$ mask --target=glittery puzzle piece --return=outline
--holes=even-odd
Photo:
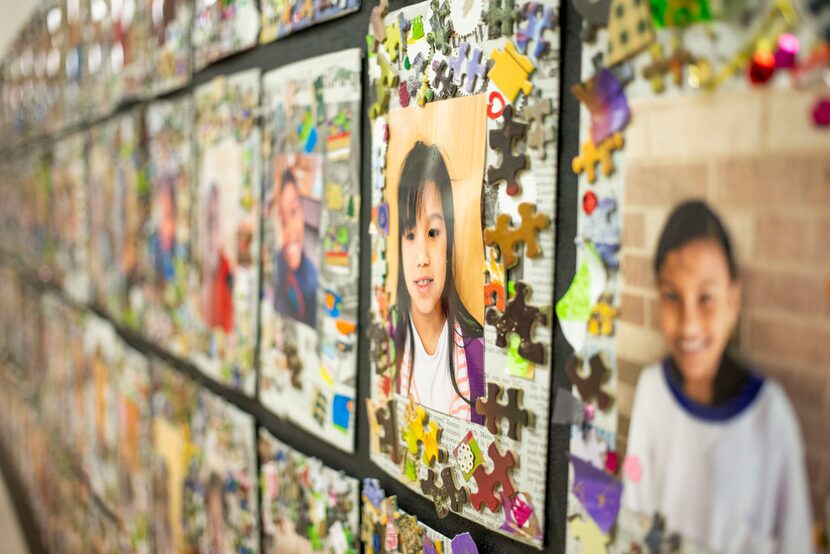
[[[376,100],[370,108],[369,115],[372,120],[388,111],[389,100],[391,95],[390,90],[397,86],[398,76],[396,72],[394,72],[389,64],[381,54],[376,57],[381,69],[381,74],[375,83],[376,93]]]
[[[593,42],[596,38],[596,33],[599,28],[605,27],[608,23],[608,19],[611,2],[611,0],[572,0],[572,4],[575,10],[582,16],[583,22],[583,27],[581,33],[582,40],[588,42]]]
[[[555,139],[555,135],[553,126],[545,126],[545,119],[553,113],[553,105],[550,98],[542,98],[534,97],[529,100],[527,105],[522,111],[522,115],[529,120],[530,127],[527,136],[527,143],[528,147],[539,151],[540,155],[543,159],[546,157],[544,146]]]
[[[467,61],[465,74],[466,78],[464,89],[466,92],[471,94],[475,91],[477,83],[482,82],[487,78],[488,68],[487,60],[483,57],[484,55],[482,50],[478,48],[474,48],[471,53],[470,57]]]
[[[508,347],[508,334],[514,333],[520,337],[521,341],[518,350],[519,355],[532,362],[539,364],[544,364],[545,353],[544,344],[532,341],[534,324],[548,325],[548,314],[538,307],[528,305],[526,301],[530,293],[530,287],[526,283],[518,282],[515,286],[515,296],[507,302],[506,310],[502,313],[492,308],[487,310],[486,315],[487,323],[496,327],[497,334],[496,345],[502,348]]]
[[[565,366],[565,371],[573,384],[578,390],[583,401],[588,402],[596,400],[597,405],[601,410],[605,410],[609,408],[614,398],[603,389],[603,385],[610,377],[610,373],[600,354],[594,354],[589,361],[590,372],[587,376],[583,376],[580,371],[583,361],[581,357],[573,355],[569,358]]]
[[[418,452],[418,443],[421,441],[424,434],[424,425],[428,420],[428,416],[425,409],[421,405],[416,405],[411,401],[406,410],[407,422],[408,424],[403,427],[402,432],[402,437],[410,453],[415,454]]]
[[[582,149],[580,155],[573,158],[572,163],[572,170],[578,174],[584,171],[590,184],[596,182],[596,165],[600,162],[603,175],[608,176],[614,171],[614,166],[612,156],[613,151],[622,148],[624,144],[624,139],[620,133],[614,133],[597,147],[590,138],[582,144]]]
[[[508,104],[502,112],[503,120],[502,126],[498,129],[489,130],[489,142],[491,148],[501,153],[501,164],[497,167],[492,165],[488,167],[487,176],[489,185],[494,185],[502,181],[507,181],[507,194],[513,196],[521,190],[518,181],[518,174],[527,167],[527,156],[523,154],[514,154],[514,147],[518,141],[524,139],[528,126],[527,124],[513,119],[514,115],[513,106]]]
[[[550,42],[544,39],[544,30],[553,30],[554,20],[554,11],[553,7],[536,2],[529,2],[524,4],[521,14],[523,19],[527,21],[527,26],[516,33],[516,43],[520,52],[524,54],[528,52],[528,46],[531,41],[534,43],[533,56],[538,59],[544,56],[550,50]]]
[[[463,67],[466,60],[469,49],[469,43],[463,41],[458,46],[456,55],[450,58],[446,65],[452,72],[452,79],[455,84],[461,86],[464,73]],[[433,61],[433,69],[435,69],[435,61]]]
[[[433,81],[433,87],[439,99],[446,99],[455,96],[458,87],[454,82],[454,73],[452,68],[449,68],[446,60],[440,60],[435,59],[432,63],[432,67],[435,72],[435,77]]]
[[[446,56],[450,54],[451,48],[451,37],[453,33],[452,23],[449,17],[450,13],[450,8],[447,0],[445,0],[439,5],[439,0],[432,0],[431,5],[432,13],[430,17],[431,30],[427,35],[427,42],[435,51],[439,51]]]
[[[650,80],[651,85],[653,92],[660,93],[665,89],[664,78],[667,74],[671,75],[676,86],[681,86],[683,82],[683,71],[685,67],[696,62],[696,58],[678,42],[675,42],[673,51],[671,56],[667,58],[663,56],[663,50],[662,45],[658,42],[653,43],[650,48],[650,53],[652,57],[652,62],[643,68],[642,73],[643,77]]]
[[[537,213],[535,204],[527,203],[521,203],[517,209],[522,220],[518,227],[512,226],[512,217],[507,214],[499,214],[496,219],[496,226],[484,229],[484,243],[489,246],[497,246],[501,254],[502,262],[506,269],[514,267],[519,262],[518,251],[518,244],[526,244],[525,254],[532,259],[543,254],[537,239],[538,232],[549,227],[550,219],[546,214]]]
[[[396,404],[394,399],[391,399],[385,403],[380,405],[375,409],[374,414],[378,427],[384,433],[379,438],[380,451],[389,454],[391,460],[395,463],[399,462],[398,442],[396,420]]]
[[[535,67],[528,57],[516,51],[512,43],[508,41],[505,45],[504,50],[494,50],[491,55],[494,64],[487,74],[489,78],[501,91],[507,100],[513,103],[520,92],[529,95],[533,88],[532,82],[528,80],[528,76],[534,71]]]
[[[431,468],[427,470],[427,478],[420,480],[420,489],[423,494],[433,499],[439,519],[447,516],[450,510],[458,514],[469,499],[469,493],[467,488],[463,485],[459,487],[456,485],[453,467],[447,466],[441,470],[440,479],[440,486],[437,482],[438,474]]]
[[[501,505],[501,497],[496,495],[496,488],[500,486],[501,492],[508,497],[515,495],[515,490],[510,473],[512,469],[517,463],[515,454],[508,450],[505,454],[501,454],[495,440],[488,448],[488,452],[493,468],[490,472],[486,472],[484,464],[477,467],[473,474],[479,489],[470,495],[470,503],[477,510],[481,510],[482,504],[486,505],[491,512],[495,513]]]
[[[476,412],[480,415],[484,416],[487,429],[494,434],[501,434],[499,422],[505,418],[508,422],[508,437],[515,440],[520,440],[521,428],[532,426],[533,418],[530,411],[522,407],[522,389],[508,388],[506,404],[501,404],[500,399],[503,395],[504,390],[502,386],[495,382],[487,382],[487,399],[481,398],[476,399]]]
[[[502,36],[512,36],[515,24],[518,20],[520,15],[519,10],[515,5],[514,0],[489,0],[488,6],[487,10],[483,13],[483,19],[488,27],[488,35],[491,40]]]

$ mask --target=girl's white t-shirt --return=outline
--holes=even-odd
[[[446,320],[441,330],[435,351],[432,355],[428,354],[417,331],[413,325],[414,359],[413,367],[415,368],[413,386],[416,387],[418,397],[422,405],[443,412],[449,411],[455,395],[449,370],[449,360],[448,356],[449,340],[448,324]]]
[[[640,469],[625,476],[623,503],[631,510],[648,515],[658,512],[665,516],[668,528],[718,553],[812,553],[811,513],[800,430],[796,418],[783,390],[771,380],[763,380],[753,396],[728,413],[715,417],[685,397],[679,387],[670,383],[661,364],[645,368],[639,378],[632,410],[626,464]]]

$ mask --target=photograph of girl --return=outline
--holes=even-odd
[[[658,291],[659,324],[669,356],[641,371],[634,398],[625,466],[638,466],[638,471],[626,473],[623,503],[636,513],[665,515],[667,527],[716,552],[811,552],[811,513],[804,461],[804,448],[796,415],[782,387],[749,367],[730,344],[741,310],[741,283],[730,237],[719,217],[702,201],[687,201],[674,209],[661,233],[653,262]]]
[[[439,103],[431,110],[422,108],[398,110],[390,119],[390,135],[396,136],[391,127],[416,116],[428,129],[414,125],[415,134],[400,142],[390,140],[389,163],[390,172],[399,167],[394,195],[390,197],[392,226],[389,235],[397,239],[397,256],[389,256],[390,274],[394,263],[394,337],[397,369],[396,389],[399,394],[421,405],[464,420],[482,423],[481,416],[474,411],[475,400],[484,394],[483,287],[483,249],[480,215],[484,144],[476,145],[477,140],[461,140],[445,128],[447,123],[469,114],[474,121],[479,102],[474,98]],[[463,152],[450,149],[459,143],[471,149]],[[392,159],[400,152],[403,156],[403,162]],[[392,279],[387,279],[387,290],[393,286]]]

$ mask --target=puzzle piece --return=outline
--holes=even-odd
[[[697,62],[696,58],[680,44],[679,41],[675,41],[672,56],[664,59],[662,46],[658,41],[651,45],[650,50],[652,58],[652,63],[644,67],[642,71],[643,77],[650,80],[652,89],[655,93],[660,93],[665,89],[664,78],[665,74],[671,74],[676,86],[682,86],[683,80],[683,67]]]
[[[578,390],[583,401],[588,402],[596,400],[598,407],[603,411],[609,408],[613,399],[608,393],[603,390],[602,386],[610,377],[610,373],[605,363],[599,354],[595,354],[589,359],[590,372],[587,377],[583,377],[579,371],[582,366],[582,359],[580,356],[572,355],[565,364],[565,371],[573,384]]]
[[[597,524],[590,518],[583,518],[578,515],[568,521],[571,535],[579,541],[581,546],[580,551],[595,554],[603,554],[607,552],[606,546],[610,541],[610,537],[602,533]]]
[[[524,4],[521,14],[523,19],[527,20],[527,28],[519,30],[516,34],[516,43],[520,52],[527,53],[529,42],[533,41],[535,46],[532,55],[538,59],[544,56],[550,50],[550,42],[544,39],[544,30],[553,30],[554,20],[554,12],[553,7],[536,2],[529,2]]]
[[[459,86],[462,84],[463,74],[463,65],[467,58],[467,54],[469,50],[469,45],[466,41],[459,43],[457,55],[451,58],[447,64],[450,70],[453,82],[454,83]],[[435,69],[435,61],[433,61],[433,69]]]
[[[302,389],[302,384],[301,376],[303,368],[302,360],[298,353],[297,345],[292,342],[285,345],[284,347],[284,351],[286,358],[286,365],[290,375],[290,379],[292,387],[298,390]]]
[[[598,29],[607,26],[611,0],[572,0],[572,4],[575,10],[581,15],[583,22],[581,37],[583,41],[591,43],[595,41],[596,37],[596,33]]]
[[[545,118],[552,114],[553,108],[551,99],[547,98],[543,99],[538,97],[534,97],[528,101],[528,105],[522,110],[522,115],[529,120],[529,131],[527,135],[527,143],[528,147],[538,150],[542,159],[546,157],[544,146],[555,139],[555,135],[553,126],[544,126]]]
[[[389,454],[391,459],[395,464],[399,463],[398,440],[397,436],[396,415],[396,401],[391,399],[384,404],[378,405],[374,412],[374,416],[379,427],[383,431],[383,435],[379,439],[380,452]]]
[[[391,338],[385,324],[381,322],[375,322],[370,325],[367,331],[367,336],[370,340],[371,344],[371,357],[375,364],[375,372],[382,375],[395,366],[391,350]]]
[[[457,90],[457,86],[453,81],[453,70],[449,68],[446,60],[435,60],[432,63],[432,67],[436,74],[432,84],[439,99],[446,99],[455,96]]]
[[[405,84],[407,86],[410,98],[416,97],[421,86],[423,78],[423,74],[426,68],[427,60],[422,53],[418,53],[412,61],[411,66],[412,71]]]
[[[617,316],[617,309],[613,306],[611,293],[603,293],[596,305],[592,308],[588,325],[588,333],[595,336],[613,336],[614,332],[614,323]]]
[[[520,187],[518,180],[518,173],[527,167],[527,156],[523,154],[514,154],[513,150],[517,142],[525,137],[528,125],[522,122],[513,119],[513,106],[508,104],[503,111],[503,123],[499,129],[493,129],[489,131],[490,148],[501,152],[501,164],[497,167],[492,165],[488,167],[487,176],[489,185],[494,185],[503,180],[507,182],[507,194],[513,196],[519,193]]]
[[[468,500],[469,496],[468,489],[464,486],[458,487],[455,482],[454,473],[452,466],[446,466],[441,471],[440,477],[442,482],[439,486],[437,482],[437,473],[431,468],[427,469],[427,478],[420,480],[420,489],[423,494],[432,498],[439,518],[443,518],[447,516],[450,509],[454,512],[459,513]]]
[[[423,407],[410,402],[407,408],[408,425],[403,428],[402,437],[407,445],[408,451],[412,454],[417,454],[419,442],[423,447],[422,460],[425,465],[431,466],[437,461],[442,464],[447,458],[447,452],[440,448],[440,437],[443,429],[438,424],[431,420]]]
[[[654,38],[649,3],[641,0],[611,0],[608,27],[608,56],[606,63],[609,68],[636,54],[653,42]]]
[[[384,18],[388,13],[388,0],[380,0],[377,6],[373,7],[371,11],[370,19],[374,40],[372,44],[372,48],[373,52],[377,52],[378,46],[386,41],[386,27],[384,23]]]
[[[466,65],[466,81],[464,85],[464,90],[468,93],[472,94],[476,87],[478,80],[484,81],[487,77],[488,68],[487,60],[482,60],[483,54],[482,50],[478,48],[474,48]]]
[[[480,415],[484,416],[487,429],[494,434],[501,434],[499,422],[502,418],[508,420],[508,437],[515,440],[520,440],[522,427],[530,427],[534,422],[530,411],[522,407],[522,389],[507,388],[507,404],[498,402],[503,392],[503,387],[497,383],[492,381],[487,383],[487,394],[486,399],[480,397],[476,399],[476,412]]]
[[[439,5],[439,0],[432,0],[431,5],[432,13],[430,17],[431,30],[427,35],[427,42],[434,50],[439,51],[447,57],[450,53],[452,45],[450,38],[453,34],[452,22],[449,17],[450,13],[450,8],[447,0],[445,0]]]
[[[483,503],[491,512],[495,513],[501,505],[501,499],[495,495],[496,486],[499,486],[503,495],[509,498],[515,494],[515,490],[510,473],[512,469],[517,463],[515,454],[508,450],[503,456],[494,440],[488,448],[488,455],[493,465],[493,470],[487,473],[484,464],[477,467],[473,474],[479,489],[470,495],[470,503],[476,510],[480,510]]]
[[[401,31],[397,21],[392,24],[387,26],[386,27],[386,39],[384,42],[384,47],[389,57],[389,61],[393,63],[397,61],[399,52],[402,48],[402,40]]]
[[[487,246],[497,246],[501,254],[502,262],[506,269],[514,267],[519,261],[517,244],[522,243],[526,244],[526,255],[531,258],[538,257],[542,252],[537,239],[537,235],[540,230],[545,229],[550,225],[550,219],[546,214],[536,213],[535,204],[527,203],[521,203],[517,209],[521,218],[521,224],[517,227],[512,227],[512,217],[508,214],[499,214],[496,219],[496,226],[484,229],[484,241]]]
[[[401,40],[400,51],[401,56],[405,58],[407,53],[408,33],[412,27],[412,22],[406,18],[402,12],[399,12],[397,17],[398,21],[398,29]]]
[[[594,183],[596,179],[595,165],[600,162],[603,175],[608,176],[613,172],[614,168],[612,157],[612,152],[623,147],[624,143],[624,139],[620,133],[615,133],[600,143],[599,147],[595,146],[591,138],[582,144],[582,149],[580,155],[573,158],[572,163],[572,170],[577,174],[585,172],[589,183]]]
[[[496,327],[497,334],[496,345],[504,349],[508,345],[507,337],[509,333],[515,333],[522,339],[517,352],[524,358],[538,364],[543,364],[545,355],[544,344],[532,341],[534,324],[548,325],[548,315],[538,307],[526,305],[526,300],[532,291],[528,284],[521,282],[515,284],[515,295],[507,304],[506,310],[502,313],[492,308],[487,310],[486,315],[487,323]]]
[[[370,108],[369,117],[373,120],[388,111],[389,100],[391,95],[390,90],[397,86],[398,80],[398,74],[394,72],[389,64],[382,55],[376,57],[381,69],[381,75],[375,83],[376,93],[375,103]]]
[[[494,50],[491,55],[494,64],[487,74],[489,78],[502,92],[507,100],[513,103],[520,91],[529,96],[533,88],[533,84],[528,80],[528,76],[536,69],[528,57],[517,52],[512,42],[508,41],[505,45],[504,50]]]
[[[520,17],[519,10],[515,5],[514,0],[489,0],[488,8],[483,14],[483,19],[488,27],[488,35],[491,40],[502,36],[513,36],[514,26]]]
[[[668,554],[680,551],[681,539],[680,534],[674,533],[667,535],[665,528],[665,518],[658,513],[655,513],[652,520],[652,525],[647,534],[644,541],[649,550],[650,554]]]

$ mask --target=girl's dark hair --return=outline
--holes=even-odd
[[[482,336],[483,328],[464,306],[456,290],[453,267],[454,219],[454,205],[451,181],[445,161],[438,147],[417,141],[408,153],[402,165],[397,195],[398,217],[398,242],[400,251],[401,239],[405,231],[414,227],[422,207],[424,190],[428,182],[434,182],[440,195],[444,216],[447,241],[446,253],[447,267],[444,289],[441,296],[441,306],[447,318],[453,344],[466,347],[468,342]],[[396,330],[394,339],[398,368],[402,359],[405,344],[414,332],[410,317],[410,301],[404,277],[402,256],[398,255]],[[451,380],[456,394],[472,406],[471,399],[463,397],[456,382],[454,362],[455,348],[450,348],[448,354]],[[409,349],[409,364],[414,365],[414,347]],[[455,330],[455,323],[459,324],[461,332],[460,336]]]
[[[283,192],[287,186],[293,186],[299,193],[299,189],[297,184],[296,179],[293,173],[289,168],[283,171],[281,178],[281,182],[278,191],[278,196],[282,196]]]
[[[729,234],[717,215],[705,202],[699,200],[685,201],[676,207],[669,217],[664,227],[658,243],[654,261],[654,271],[656,276],[662,267],[669,253],[697,240],[707,240],[715,242],[722,250],[726,258],[731,279],[735,281],[738,277],[738,270],[734,257]]]

